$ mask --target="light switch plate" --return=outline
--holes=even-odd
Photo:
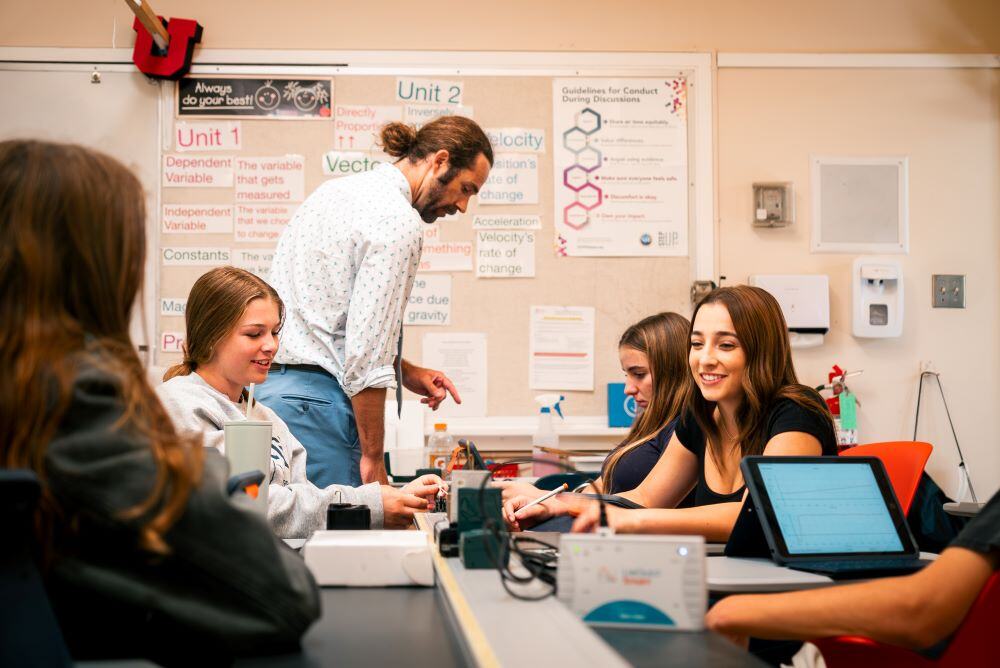
[[[965,275],[932,275],[932,307],[937,308],[965,308]]]

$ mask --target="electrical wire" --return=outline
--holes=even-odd
[[[498,573],[504,590],[513,597],[520,600],[533,601],[543,600],[556,593],[557,585],[555,572],[557,559],[556,554],[551,554],[551,559],[539,558],[538,554],[521,549],[520,542],[529,542],[542,545],[554,551],[556,547],[534,538],[513,536],[507,529],[505,524],[487,516],[486,512],[484,491],[488,482],[492,479],[492,475],[487,474],[480,484],[478,497],[480,517],[484,518],[483,528],[488,532],[497,544],[502,546],[499,551],[493,549],[493,541],[486,540],[486,550]],[[511,464],[542,463],[559,467],[568,472],[578,472],[572,466],[558,462],[529,457],[512,459],[499,463],[500,467]],[[511,583],[526,586],[537,580],[547,585],[549,589],[538,595],[526,595],[511,588]],[[522,566],[528,571],[528,575],[519,575],[511,570],[509,564],[509,554],[517,555]],[[600,527],[608,527],[605,500],[598,498],[600,513]],[[504,551],[508,558],[505,564]]]

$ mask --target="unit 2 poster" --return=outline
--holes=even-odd
[[[554,216],[557,254],[567,256],[687,256],[688,250],[687,79],[681,78],[647,79],[555,79],[553,83],[553,155],[555,191]]]

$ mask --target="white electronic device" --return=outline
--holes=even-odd
[[[424,531],[358,530],[339,530],[335,531],[317,531],[306,542],[302,549],[303,559],[320,586],[374,586],[409,585],[434,586],[434,576],[430,543]]]
[[[749,277],[749,284],[762,288],[771,294],[779,303],[789,331],[790,344],[796,348],[816,347],[822,344],[830,326],[829,287],[829,279],[827,275],[753,275]]]
[[[702,536],[564,534],[560,539],[558,570],[558,598],[590,625],[663,630],[702,630],[707,606],[705,544]]]
[[[899,259],[886,257],[859,257],[853,262],[852,269],[853,301],[853,335],[862,338],[876,338],[899,337],[902,331],[904,295],[902,267]]]

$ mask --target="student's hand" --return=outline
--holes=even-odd
[[[436,410],[441,403],[445,400],[449,392],[456,403],[461,404],[461,399],[453,383],[443,372],[413,365],[404,360],[402,364],[402,381],[405,388],[424,397],[420,402],[427,404],[432,410]]]
[[[414,517],[417,513],[426,512],[427,508],[427,501],[422,497],[407,493],[384,484],[381,488],[384,515],[383,526],[387,529],[406,529],[412,526]]]
[[[527,508],[524,507],[546,492],[536,489],[537,494],[516,496],[506,501],[503,506],[503,516],[510,529],[514,531],[520,531],[536,525],[553,517],[563,515],[575,515],[578,507],[574,494],[562,494]]]
[[[535,505],[529,508],[523,508],[538,496],[522,495],[511,498],[503,503],[503,517],[510,531],[522,531],[555,516],[554,512],[548,505],[552,500]]]
[[[587,499],[584,507],[579,508],[576,519],[573,524],[571,531],[575,533],[586,533],[595,531],[600,525],[600,504],[597,500]],[[605,504],[606,514],[609,527],[620,533],[636,533],[638,516],[633,513],[641,511],[624,509]]]
[[[443,481],[440,477],[434,474],[425,474],[404,485],[400,490],[401,492],[424,498],[428,509],[433,508],[439,490],[443,488],[447,490],[447,483]]]
[[[533,498],[537,498],[546,492],[528,483],[510,480],[512,481],[494,481],[492,485],[502,490],[502,497],[505,502],[519,496],[527,496]]]

